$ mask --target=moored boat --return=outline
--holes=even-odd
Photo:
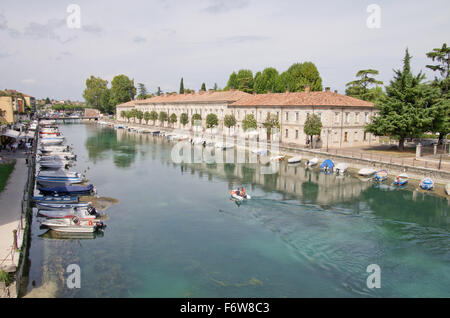
[[[347,171],[348,167],[349,166],[345,163],[338,163],[337,165],[336,163],[335,170],[337,174],[341,174],[341,175],[345,173]]]
[[[64,160],[48,160],[46,161],[41,161],[39,162],[41,166],[42,167],[50,169],[59,169],[64,168],[70,165],[70,161]]]
[[[236,189],[231,191],[230,190],[230,194],[233,199],[240,201],[246,200],[250,200],[251,198],[251,196],[244,192],[243,194],[242,191],[243,190]]]
[[[293,163],[297,163],[301,162],[302,158],[302,156],[296,156],[288,159],[288,163],[293,164]]]
[[[87,233],[94,232],[105,227],[104,222],[94,222],[93,220],[85,221],[81,221],[76,217],[71,218],[55,219],[48,219],[40,222],[41,224],[55,231],[61,232],[76,233]]]
[[[87,209],[92,206],[90,202],[86,202],[66,203],[51,203],[35,202],[36,206],[38,209],[47,210],[55,210],[59,211],[64,210],[83,209]]]
[[[434,182],[431,178],[427,177],[427,178],[422,179],[420,183],[420,187],[425,190],[432,190],[434,187]]]
[[[333,171],[335,165],[333,161],[330,159],[326,159],[320,166],[321,170],[326,171]]]
[[[447,185],[446,183],[445,190],[445,191],[447,195],[450,195],[450,183],[448,183]]]
[[[76,217],[81,221],[86,220],[93,220],[98,218],[99,216],[95,208],[91,207],[88,209],[80,209],[74,210],[76,209],[68,210],[46,210],[40,209],[38,212],[39,215],[47,218],[60,219]]]
[[[366,176],[368,177],[374,175],[377,171],[375,169],[371,168],[363,168],[358,171],[358,174],[362,176]]]
[[[91,184],[87,185],[89,186],[71,186],[49,187],[38,187],[38,189],[41,193],[45,194],[54,195],[56,194],[61,195],[87,195],[91,194],[95,192],[95,187]]]
[[[312,158],[312,159],[305,162],[305,165],[310,167],[314,166],[318,164],[318,158],[314,157],[316,158]]]
[[[35,196],[32,198],[35,203],[47,203],[62,204],[77,203],[79,202],[79,198],[75,196]]]
[[[386,169],[382,169],[382,170],[377,171],[374,176],[374,180],[377,181],[381,182],[386,180],[388,177],[388,173]]]
[[[401,173],[403,174],[398,175],[395,180],[394,184],[398,186],[402,186],[408,183],[408,179],[409,179],[408,175],[405,173]]]

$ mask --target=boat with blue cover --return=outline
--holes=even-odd
[[[61,204],[79,203],[79,198],[75,196],[35,196],[32,198],[35,203],[44,203]]]
[[[408,175],[406,173],[402,173],[404,174],[401,174],[397,176],[395,181],[394,184],[398,186],[402,186],[408,183],[408,179],[409,179]]]
[[[334,166],[335,166],[334,162],[330,159],[326,159],[320,166],[321,170],[326,171],[333,171]]]
[[[92,206],[90,202],[86,202],[68,203],[49,203],[35,202],[36,206],[38,209],[49,210],[59,210],[57,211],[65,210],[82,209],[86,209]]]
[[[89,195],[95,192],[95,187],[91,184],[90,184],[86,186],[70,186],[48,187],[39,187],[38,190],[42,193],[46,195],[52,195],[56,194],[61,195]]]
[[[434,181],[430,178],[427,177],[427,178],[422,179],[421,183],[420,181],[420,187],[425,190],[432,190],[434,186]]]

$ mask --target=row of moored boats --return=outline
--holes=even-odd
[[[38,215],[41,217],[40,224],[58,232],[71,233],[91,233],[103,229],[105,226],[101,220],[101,216],[90,202],[84,202],[80,201],[80,196],[89,196],[96,193],[95,187],[91,184],[86,184],[87,181],[84,175],[78,172],[67,170],[74,165],[77,157],[72,151],[72,148],[66,144],[65,139],[60,132],[54,121],[42,121],[38,124],[35,122],[31,125],[39,130],[39,137],[36,155],[40,168],[36,176],[36,187],[41,195],[33,197],[34,204],[38,210]]]

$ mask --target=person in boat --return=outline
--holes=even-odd
[[[239,187],[238,187],[235,193],[237,196],[241,196],[241,192]]]
[[[241,192],[240,196],[245,197],[246,193],[246,191],[244,187],[243,187],[241,191]]]

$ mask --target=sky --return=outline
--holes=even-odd
[[[184,77],[184,87],[199,90],[203,82],[211,89],[216,82],[220,88],[225,86],[231,72],[249,68],[255,73],[267,67],[275,67],[281,73],[294,63],[310,61],[316,64],[325,86],[344,94],[346,83],[354,80],[357,70],[370,68],[379,70],[378,79],[388,84],[393,75],[393,70],[401,67],[406,47],[411,52],[413,71],[423,71],[429,80],[433,79],[433,73],[424,67],[431,62],[425,54],[450,40],[450,1],[446,0],[378,0],[313,1],[293,0],[146,0],[108,1],[104,0],[36,1],[0,0],[0,89],[15,89],[38,98],[68,99],[81,101],[86,79],[92,75],[111,81],[115,75],[125,74],[137,83],[144,83],[150,92],[155,92],[159,85],[163,91],[179,91],[180,77]],[[376,4],[380,10],[378,20],[372,20],[375,12],[367,9],[370,4]],[[74,10],[67,10],[71,4],[77,5],[80,13],[79,20],[73,19]],[[379,28],[368,27],[367,20],[378,22]],[[79,21],[80,28],[74,28],[74,22]]]

